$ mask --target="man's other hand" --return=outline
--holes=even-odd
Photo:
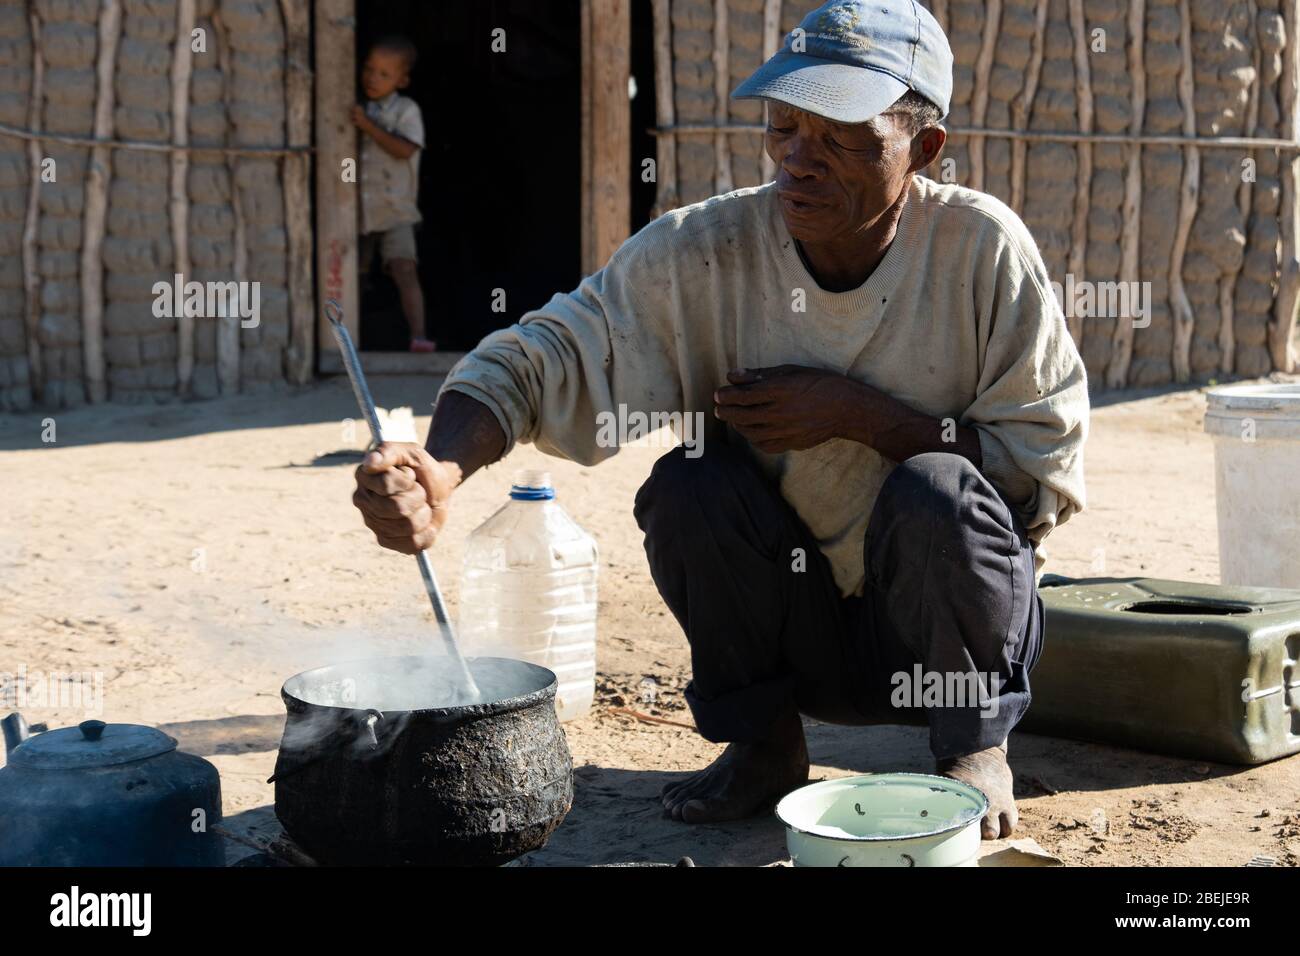
[[[386,442],[368,454],[355,473],[357,487],[352,501],[361,512],[366,526],[371,529],[382,547],[413,555],[431,546],[446,521],[451,493],[461,480],[461,470],[456,464],[437,461],[418,444]]]
[[[715,416],[728,424],[758,450],[770,454],[807,449],[845,434],[845,425],[860,407],[862,400],[860,384],[838,373],[794,365],[784,365],[770,368],[732,370],[727,376],[730,384],[714,391]]]

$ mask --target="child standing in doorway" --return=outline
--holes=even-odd
[[[410,352],[433,352],[437,346],[426,337],[423,297],[418,274],[414,227],[421,219],[417,204],[419,156],[425,142],[421,110],[413,100],[398,93],[407,86],[416,58],[416,47],[405,37],[389,36],[373,44],[363,64],[362,85],[368,103],[352,107],[352,122],[363,134],[361,154],[361,217],[360,268],[366,271],[378,250],[385,270],[399,290],[403,312],[410,329]]]

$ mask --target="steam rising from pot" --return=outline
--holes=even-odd
[[[478,694],[469,693],[460,679],[455,663],[447,657],[369,659],[340,664],[294,677],[285,685],[288,692],[306,702],[323,706],[362,710],[376,710],[384,713],[461,707],[504,700],[541,690],[550,681],[516,662],[492,658],[470,659],[469,666],[479,690]]]

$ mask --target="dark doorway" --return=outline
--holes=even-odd
[[[630,64],[633,94],[630,104],[631,161],[630,210],[631,217],[630,230],[633,234],[649,222],[657,197],[656,177],[646,177],[646,159],[657,159],[657,138],[651,131],[657,124],[653,15],[653,8],[649,0],[633,0],[631,7],[631,33]]]
[[[406,91],[422,108],[427,143],[421,157],[419,203],[424,221],[416,233],[429,334],[445,352],[471,349],[484,334],[514,322],[525,312],[544,304],[555,293],[573,289],[581,277],[581,33],[578,0],[366,0],[357,4],[358,67],[374,39],[393,32],[408,37],[418,48],[419,60]],[[407,333],[395,287],[375,261],[361,285],[361,343],[367,350],[406,350]],[[505,52],[493,52],[493,30],[504,30]],[[493,311],[498,289],[504,292],[505,311]],[[652,76],[641,85],[641,95],[653,95]]]

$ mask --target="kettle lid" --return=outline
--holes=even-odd
[[[160,755],[175,750],[177,743],[175,739],[154,728],[136,724],[107,724],[98,720],[87,720],[75,727],[63,728],[34,735],[17,746],[9,755],[8,766],[44,770],[89,769],[126,763]]]

